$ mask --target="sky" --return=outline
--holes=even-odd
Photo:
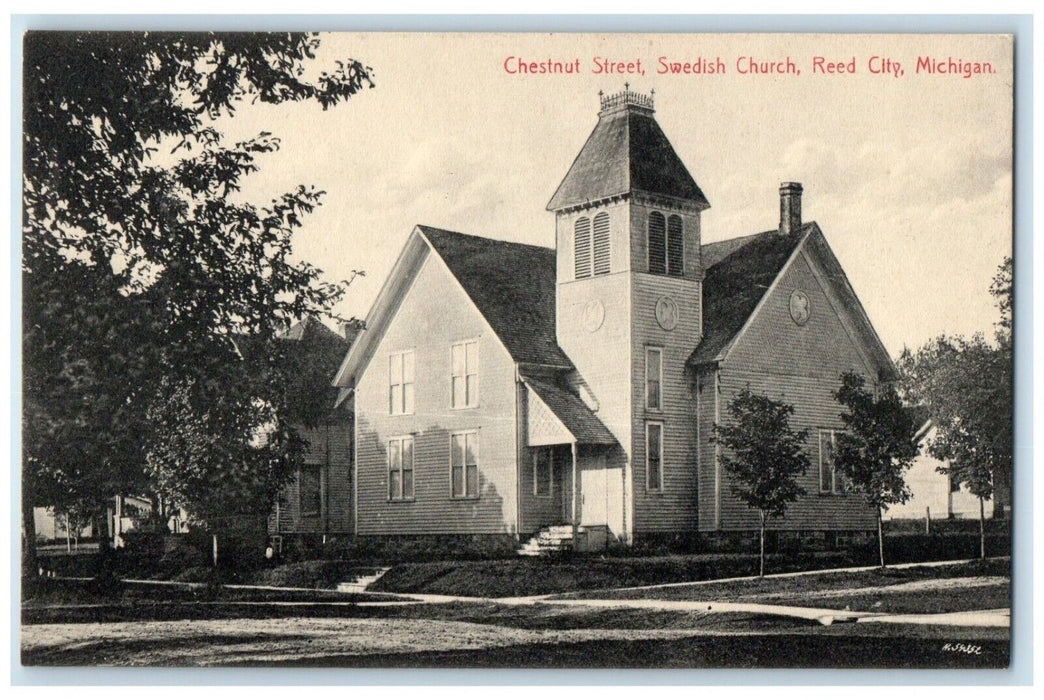
[[[818,222],[890,354],[921,345],[938,334],[991,333],[997,314],[987,288],[1012,243],[1012,43],[1005,36],[929,35],[326,34],[315,65],[328,68],[336,59],[354,58],[373,68],[375,87],[326,112],[314,104],[247,105],[222,127],[230,137],[247,137],[266,129],[281,138],[281,151],[265,158],[243,195],[262,200],[304,183],[326,191],[324,202],[295,236],[295,251],[335,281],[363,269],[336,311],[364,319],[414,225],[426,224],[499,239],[554,246],[554,217],[545,207],[597,121],[598,91],[655,90],[656,119],[712,205],[703,215],[703,243],[769,230],[778,224],[778,186],[783,181],[802,182],[804,219]],[[918,57],[991,64],[993,72],[969,76],[917,73]],[[580,74],[510,74],[504,67],[510,56],[532,61],[580,62]],[[725,70],[712,75],[656,74],[661,56],[672,62],[721,61]],[[751,61],[785,65],[788,57],[800,74],[741,75],[737,70]],[[593,74],[598,58],[640,65],[645,74]]]

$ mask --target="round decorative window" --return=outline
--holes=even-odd
[[[810,301],[806,293],[799,289],[792,291],[789,302],[789,309],[792,319],[797,325],[802,326],[808,321],[811,312]]]
[[[663,296],[657,300],[655,308],[655,314],[658,324],[665,330],[671,331],[677,326],[679,319],[679,309],[677,304],[670,296]]]
[[[589,333],[595,332],[602,326],[605,316],[605,308],[601,301],[595,300],[587,303],[583,309],[581,322],[583,329]]]

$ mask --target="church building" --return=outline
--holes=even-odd
[[[354,410],[353,529],[358,536],[435,535],[530,537],[543,531],[582,549],[699,532],[711,537],[757,530],[759,516],[734,496],[711,437],[714,424],[726,418],[728,401],[744,387],[794,405],[793,428],[809,428],[807,453],[813,466],[801,481],[806,494],[767,526],[800,537],[860,533],[874,529],[876,516],[834,476],[831,457],[841,409],[832,396],[844,371],[857,370],[873,385],[896,380],[896,370],[818,224],[801,220],[802,185],[788,181],[779,188],[779,224],[761,233],[703,244],[700,219],[709,201],[655,120],[653,97],[628,90],[602,98],[597,124],[549,203],[557,236],[554,250],[420,225],[414,229],[333,381]]]

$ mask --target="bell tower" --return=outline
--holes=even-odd
[[[577,367],[576,381],[592,399],[598,416],[616,437],[626,454],[624,496],[629,517],[627,532],[678,529],[678,524],[656,513],[689,510],[695,502],[695,400],[685,365],[702,336],[702,278],[700,216],[709,203],[654,118],[654,95],[635,92],[627,84],[621,93],[601,95],[597,124],[548,205],[556,218],[557,276],[556,340]],[[669,507],[677,499],[688,501],[677,509]]]

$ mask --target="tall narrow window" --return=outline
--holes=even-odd
[[[389,414],[394,415],[409,414],[414,412],[414,352],[410,350],[391,354],[389,358]]]
[[[684,246],[683,223],[681,217],[677,215],[671,215],[668,220],[667,233],[667,274],[674,276],[682,276],[684,272]]]
[[[414,498],[414,477],[413,436],[389,439],[388,448],[388,456],[389,474],[388,483],[389,491],[388,496],[389,500],[409,500]]]
[[[299,511],[301,516],[320,516],[322,499],[321,464],[303,464],[300,469],[298,476]]]
[[[533,457],[534,470],[533,477],[533,496],[548,497],[552,495],[553,469],[553,449],[549,447],[544,447],[535,449]]]
[[[451,472],[452,496],[456,498],[469,498],[478,497],[479,493],[478,464],[478,435],[474,431],[464,433],[456,433],[451,436]]]
[[[662,348],[646,348],[646,409],[662,410]]]
[[[575,273],[576,279],[585,278],[591,276],[591,266],[592,262],[591,251],[591,220],[583,216],[575,222],[574,231]]]
[[[593,275],[609,274],[611,268],[611,255],[610,224],[609,215],[605,212],[600,212],[594,219],[593,232]]]
[[[469,408],[478,406],[478,341],[470,341],[469,342],[459,343],[452,346],[452,408]]]
[[[646,428],[646,485],[648,491],[661,491],[663,484],[663,425],[659,423],[647,423]]]
[[[648,227],[648,258],[649,272],[653,274],[666,274],[666,255],[667,251],[666,240],[666,219],[660,212],[652,211],[649,216]]]
[[[842,493],[846,490],[843,475],[837,471],[834,457],[837,445],[837,437],[842,432],[831,430],[819,430],[820,454],[820,492],[825,493]]]

